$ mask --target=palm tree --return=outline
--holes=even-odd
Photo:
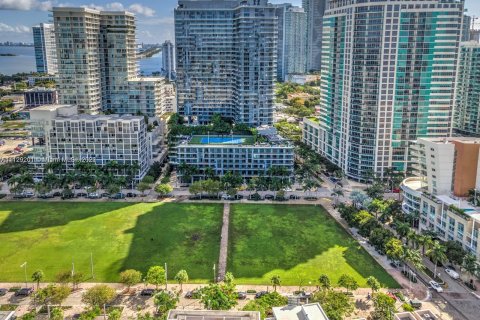
[[[462,267],[465,271],[469,273],[471,277],[480,269],[477,264],[475,255],[468,253],[464,258],[463,260]]]
[[[432,245],[426,252],[427,256],[435,263],[434,274],[435,279],[437,276],[437,272],[436,274],[438,263],[442,263],[446,261],[447,259],[446,253],[446,249],[439,241],[435,240],[436,241],[433,241]]]
[[[396,230],[398,235],[401,240],[403,240],[403,238],[405,238],[410,230],[410,227],[408,223],[398,222],[397,222],[396,226]]]
[[[32,280],[37,283],[37,291],[39,288],[39,283],[43,280],[44,276],[44,274],[42,270],[36,270],[32,275]]]
[[[425,255],[426,250],[431,247],[432,243],[433,245],[433,240],[431,236],[427,235],[422,235],[417,239],[418,243],[422,245],[422,255]]]
[[[407,234],[406,237],[406,245],[409,246],[410,242],[411,242],[413,249],[416,249],[417,245],[417,235],[414,231],[410,229]]]
[[[331,285],[330,279],[329,278],[326,274],[321,274],[318,280],[322,289],[330,289]]]
[[[274,288],[275,293],[277,290],[277,286],[280,286],[281,282],[280,276],[279,275],[275,275],[270,279],[272,284]]]

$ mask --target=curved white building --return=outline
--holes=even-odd
[[[410,177],[402,181],[401,187],[403,194],[402,210],[407,214],[411,214],[415,212],[420,212],[420,205],[421,201],[422,189],[425,185],[424,180],[420,177]]]

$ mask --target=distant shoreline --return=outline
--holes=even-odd
[[[9,56],[13,57],[14,56],[18,56],[16,54],[10,53],[0,53],[0,56],[4,56],[8,57]]]

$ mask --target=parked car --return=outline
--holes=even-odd
[[[126,197],[135,197],[138,195],[132,192],[128,192],[126,195]]]
[[[452,278],[456,280],[460,278],[460,275],[455,271],[449,268],[445,268],[445,272]]]
[[[266,194],[264,197],[264,199],[269,200],[273,200],[274,198],[274,196],[270,194]]]
[[[0,296],[2,296],[6,295],[6,294],[8,291],[8,289],[2,288],[0,288]]]
[[[100,195],[98,193],[94,192],[90,193],[88,195],[89,200],[90,199],[96,199],[100,198]]]
[[[33,289],[31,288],[22,288],[20,289],[15,292],[15,296],[29,296],[33,291]]]
[[[422,306],[422,302],[417,299],[413,299],[409,301],[409,303],[412,307],[416,309],[420,309]]]
[[[296,195],[293,195],[293,194],[289,196],[289,199],[293,200],[300,199],[300,196]]]
[[[117,193],[115,194],[110,196],[111,199],[124,199],[125,197],[126,196],[122,193]]]
[[[196,289],[189,291],[185,294],[185,298],[190,299],[200,299],[201,291],[199,289]]]
[[[263,296],[269,293],[266,291],[259,291],[261,292],[257,292],[255,295],[255,299],[261,298]]]
[[[155,290],[153,289],[143,289],[140,293],[141,296],[153,296],[155,292]]]
[[[233,200],[235,199],[231,196],[227,194],[223,194],[222,196],[222,200]]]
[[[237,299],[241,300],[245,300],[247,298],[247,294],[244,292],[237,292]]]
[[[443,288],[435,281],[431,280],[433,281],[430,281],[429,283],[432,288],[433,289],[437,292],[439,293],[443,292]]]

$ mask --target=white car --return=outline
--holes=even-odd
[[[455,279],[455,280],[460,278],[459,274],[455,271],[449,268],[445,268],[445,272],[452,278]]]
[[[434,281],[430,281],[429,283],[432,288],[439,293],[443,292],[443,288],[436,282]]]

